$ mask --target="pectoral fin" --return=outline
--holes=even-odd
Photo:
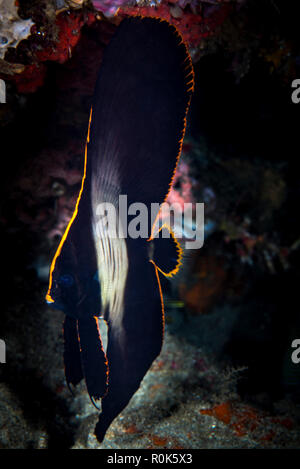
[[[173,232],[167,225],[163,225],[155,237],[150,240],[149,254],[150,260],[154,263],[156,267],[163,275],[167,277],[171,277],[175,275],[178,271],[182,262],[182,249],[179,243],[175,237]]]

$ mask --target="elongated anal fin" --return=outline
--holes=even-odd
[[[97,400],[103,397],[107,393],[108,379],[108,362],[103,348],[98,326],[98,319],[95,317],[91,317],[78,320],[78,330],[80,346],[80,353],[83,372],[88,392],[92,400]]]
[[[84,378],[81,363],[80,350],[78,334],[77,325],[77,320],[66,315],[63,328],[64,342],[64,357],[65,375],[68,386],[72,385],[75,386]]]

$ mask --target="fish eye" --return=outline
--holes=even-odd
[[[8,43],[8,39],[4,36],[0,36],[0,45],[6,45]]]
[[[74,281],[74,279],[72,275],[68,274],[64,274],[60,276],[58,280],[58,284],[62,286],[69,287],[73,285]]]

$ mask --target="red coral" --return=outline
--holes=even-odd
[[[124,428],[124,432],[128,434],[137,434],[141,433],[141,430],[134,424],[130,424],[132,425],[126,426]]]
[[[13,77],[13,80],[16,84],[18,92],[27,93],[35,92],[39,87],[43,85],[47,70],[44,62],[53,61],[60,63],[64,63],[71,57],[73,49],[77,44],[81,36],[81,29],[85,24],[89,25],[96,21],[95,14],[91,13],[85,14],[81,12],[72,11],[74,12],[64,12],[57,16],[55,24],[58,30],[58,37],[56,41],[46,43],[43,48],[35,52],[35,57],[36,63],[27,66],[23,72]],[[31,42],[34,43],[34,34],[31,38]],[[39,46],[41,45],[39,41]]]
[[[164,447],[166,446],[168,441],[167,438],[163,437],[160,437],[156,435],[152,435],[154,436],[151,436],[152,441],[155,446]]]
[[[173,5],[168,2],[164,1],[161,4],[155,7],[147,6],[140,7],[136,5],[134,6],[125,6],[120,8],[119,13],[120,16],[153,16],[165,19],[175,26],[180,32],[184,40],[190,46],[196,46],[200,44],[201,40],[213,34],[216,28],[224,22],[232,8],[228,4],[220,6],[212,15],[207,18],[203,18],[200,14],[194,14],[190,9],[186,8],[183,10],[181,16],[176,15],[176,17],[173,16],[172,11]]]
[[[14,81],[16,85],[18,92],[23,93],[32,93],[36,91],[40,87],[43,85],[46,76],[47,68],[44,64],[33,64],[27,66],[24,71],[20,74],[16,74],[14,77]]]
[[[196,282],[188,289],[185,282],[180,282],[179,289],[180,298],[183,299],[191,314],[208,313],[220,298],[224,292],[229,280],[228,275],[221,259],[215,256],[197,256],[195,264],[191,273],[196,280]]]
[[[91,23],[92,19],[96,20],[94,15],[89,15],[85,17],[82,12],[72,12],[70,13],[63,13],[57,16],[56,23],[55,23],[58,29],[58,38],[55,43],[37,52],[36,55],[37,59],[42,62],[47,61],[54,61],[59,63],[63,63],[70,58],[72,50],[76,45],[80,38],[82,26],[87,23]]]
[[[211,409],[204,409],[200,411],[201,414],[206,415],[213,416],[219,420],[226,424],[230,424],[232,417],[232,411],[231,406],[229,402],[225,402],[221,404],[216,406]]]
[[[52,61],[60,63],[64,63],[71,57],[73,49],[77,45],[81,35],[81,30],[84,25],[90,25],[96,21],[96,12],[71,11],[61,13],[57,16],[55,24],[58,31],[58,38],[54,41],[50,42],[45,39],[44,44],[39,36],[37,42],[38,46],[43,48],[35,51],[34,56],[36,63],[26,66],[25,70],[12,78],[16,85],[19,92],[28,93],[36,91],[44,82],[46,74],[45,62]],[[137,15],[146,16],[153,16],[165,19],[174,25],[181,33],[184,39],[190,47],[195,47],[200,44],[201,40],[213,34],[216,28],[224,22],[232,8],[227,4],[223,5],[217,8],[208,18],[204,18],[199,14],[195,14],[187,7],[182,10],[178,7],[180,14],[174,16],[174,4],[164,1],[160,5],[154,8],[149,6],[139,7],[138,5],[122,7],[119,12],[119,19],[125,16],[133,16]],[[31,45],[35,43],[35,34],[39,34],[33,32],[29,39]]]
[[[234,431],[237,436],[242,437],[246,435],[251,436],[254,440],[258,440],[266,443],[274,440],[280,433],[280,426],[291,430],[295,424],[291,419],[282,417],[270,417],[265,413],[248,405],[236,405],[235,403],[226,401],[209,409],[200,410],[200,414],[212,416],[226,424]]]

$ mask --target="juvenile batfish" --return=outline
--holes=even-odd
[[[76,385],[84,378],[92,401],[102,399],[101,406],[102,410],[94,433],[101,443],[111,422],[125,407],[138,388],[144,376],[161,349],[164,329],[164,308],[159,275],[171,276],[178,270],[181,255],[179,246],[172,234],[168,239],[152,238],[153,210],[150,218],[151,204],[157,203],[157,214],[169,191],[180,154],[185,128],[186,115],[193,88],[193,69],[186,47],[176,29],[167,22],[156,18],[133,17],[123,20],[106,49],[96,85],[90,118],[81,188],[73,215],[59,245],[51,266],[47,301],[65,312],[64,331],[64,357],[66,381],[70,385]],[[100,209],[105,202],[115,206],[117,216],[121,211],[119,195],[127,195],[127,207],[136,202],[144,203],[148,210],[149,235],[145,238],[110,237]],[[108,327],[107,348],[104,352],[98,325],[99,317],[104,317]],[[132,216],[128,216],[127,224],[133,220]]]

